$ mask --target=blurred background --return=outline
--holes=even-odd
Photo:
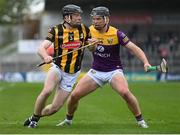
[[[180,7],[179,9],[180,1],[178,0],[87,0],[89,1],[81,0],[0,0],[0,81],[19,82],[19,81],[32,82],[43,82],[48,66],[47,65],[38,70],[31,70],[42,60],[37,56],[36,51],[41,42],[45,39],[49,27],[56,25],[62,22],[61,10],[64,5],[69,4],[76,4],[82,7],[83,11],[83,21],[88,27],[91,23],[90,16],[91,9],[97,6],[107,6],[110,10],[110,24],[125,32],[131,40],[143,49],[152,65],[159,65],[163,57],[168,61],[169,70],[168,74],[161,74],[156,72],[146,73],[143,72],[143,64],[134,56],[123,48],[121,48],[120,53],[125,68],[125,72],[129,81],[176,81],[180,80]],[[85,73],[90,68],[91,62],[91,54],[87,51],[84,58],[82,69]]]

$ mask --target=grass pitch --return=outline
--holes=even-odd
[[[102,88],[100,88],[95,92],[85,97],[81,100],[80,105],[76,113],[74,118],[73,125],[69,127],[56,127],[57,122],[64,119],[66,106],[63,107],[60,111],[53,115],[49,117],[45,117],[40,120],[39,125],[36,129],[30,129],[23,126],[24,120],[32,114],[33,109],[35,100],[41,89],[44,84],[30,83],[4,83],[0,82],[0,134],[58,134],[133,134],[131,133],[140,134],[180,134],[180,83],[130,83],[129,86],[132,91],[139,101],[145,119],[150,127],[146,129],[139,128],[136,124],[135,118],[133,116],[122,99],[117,93],[113,91],[109,85],[107,85]],[[51,97],[48,102],[53,98]]]

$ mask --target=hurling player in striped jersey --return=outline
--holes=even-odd
[[[82,11],[80,7],[72,4],[68,4],[62,8],[63,22],[50,28],[47,36],[38,49],[38,53],[44,61],[46,63],[51,63],[52,65],[47,74],[44,84],[44,86],[41,92],[38,96],[35,103],[34,109],[32,115],[25,120],[24,125],[30,128],[36,128],[40,119],[40,118],[51,115],[57,112],[63,105],[70,94],[73,88],[80,73],[81,69],[81,65],[84,54],[84,49],[77,49],[85,46],[87,41],[90,36],[90,32],[89,28],[82,24],[82,19],[81,15]],[[54,45],[54,51],[52,51],[54,57],[57,57],[63,54],[67,54],[53,61],[52,54],[47,54],[47,49],[53,45]],[[46,102],[53,91],[55,91],[54,98],[50,104],[46,105]],[[68,53],[72,51],[72,53]]]
[[[147,68],[151,66],[149,63],[147,58],[144,52],[139,47],[129,40],[129,38],[120,30],[116,28],[109,25],[109,15],[110,17],[109,9],[105,7],[97,7],[92,10],[91,14],[92,18],[92,26],[90,26],[90,30],[92,38],[96,38],[97,39],[102,40],[102,44],[98,44],[95,51],[93,53],[93,61],[91,69],[88,72],[78,83],[75,89],[71,94],[68,100],[67,114],[65,120],[58,124],[59,126],[67,125],[71,125],[74,114],[78,106],[78,101],[83,97],[94,91],[98,88],[102,86],[106,83],[109,83],[114,90],[124,99],[127,104],[129,109],[132,113],[137,121],[137,125],[143,128],[149,128],[143,117],[141,111],[137,98],[133,95],[129,89],[127,80],[124,76],[122,62],[120,61],[124,58],[120,58],[120,47],[124,47],[135,54],[134,55],[144,64],[144,70],[147,71]]]

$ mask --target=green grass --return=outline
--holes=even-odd
[[[26,118],[32,114],[34,103],[37,96],[42,88],[43,84],[21,83],[0,83],[0,134],[7,134],[5,133],[14,134],[58,134],[110,134],[108,133],[115,134],[130,134],[134,133],[139,134],[172,134],[180,134],[180,82],[175,83],[130,83],[130,88],[134,94],[138,99],[145,119],[148,123],[150,127],[147,129],[142,129],[137,126],[134,117],[128,109],[125,103],[120,96],[118,96],[116,92],[113,91],[109,85],[103,86],[105,87],[99,89],[95,92],[82,99],[79,107],[74,118],[73,125],[69,127],[56,127],[55,125],[59,120],[63,120],[65,115],[65,106],[57,113],[49,117],[42,118],[37,129],[30,129],[23,127],[23,123]]]

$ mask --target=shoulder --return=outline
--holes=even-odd
[[[112,26],[109,26],[109,30],[114,31],[118,31],[118,29]]]
[[[89,25],[89,29],[93,29],[94,28],[92,24],[90,27]]]
[[[90,26],[89,27],[90,31],[93,32],[91,31],[96,31],[93,25],[92,25]]]
[[[118,36],[124,38],[128,36],[122,31],[120,30],[117,30],[117,34]]]
[[[52,26],[51,25],[48,29],[48,32],[53,33],[51,32],[56,31],[54,30],[60,27],[62,27],[62,25],[60,24]]]
[[[112,26],[109,26],[107,33],[109,34],[113,34],[117,35],[117,33],[118,29]]]
[[[122,36],[123,37],[127,36],[123,31],[117,28],[113,27],[112,26],[112,30],[115,30],[116,31],[118,36]]]
[[[62,23],[55,25],[49,28],[54,29],[62,29],[63,25]]]
[[[125,33],[119,30],[117,32],[118,39],[119,37],[119,41],[122,45],[126,45],[130,40]]]
[[[59,34],[59,32],[62,33],[63,33],[63,24],[57,24],[59,25],[55,25],[49,28],[48,33],[50,33],[54,34],[58,32]]]
[[[54,27],[48,27],[48,33],[51,33],[54,29]]]

